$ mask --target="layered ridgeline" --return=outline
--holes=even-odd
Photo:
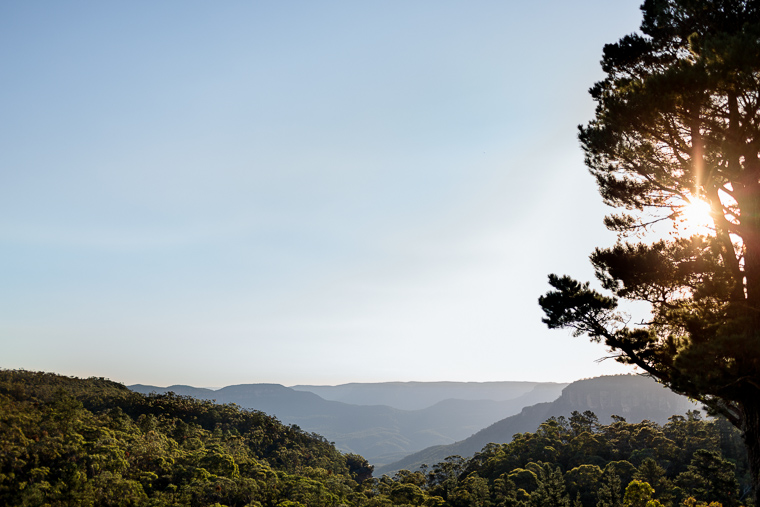
[[[174,393],[222,403],[234,403],[244,408],[258,410],[274,415],[284,422],[324,436],[343,451],[362,455],[375,465],[393,462],[429,446],[454,443],[503,418],[518,413],[526,406],[556,399],[567,384],[528,382],[498,382],[476,383],[446,382],[393,382],[373,384],[356,383],[337,386],[297,386],[290,388],[276,384],[251,384],[230,386],[215,390],[178,385],[166,387],[134,385],[129,388],[142,393]]]
[[[648,377],[633,375],[616,375],[599,377],[577,381],[567,386],[556,400],[525,407],[520,413],[497,422],[456,443],[431,447],[410,455],[396,462],[376,467],[376,474],[392,473],[401,469],[417,470],[422,464],[430,464],[442,461],[447,457],[455,455],[470,457],[490,443],[509,443],[515,434],[535,431],[541,423],[551,417],[568,416],[574,411],[580,412],[593,411],[602,423],[609,423],[613,416],[619,416],[630,422],[640,422],[646,419],[663,425],[671,415],[682,415],[699,407],[687,398],[674,393]]]
[[[103,378],[82,380],[50,374],[0,370],[0,505],[184,506],[271,507],[389,507],[400,504],[421,507],[533,507],[556,506],[593,507],[621,505],[739,507],[748,497],[747,457],[738,431],[724,420],[703,420],[697,412],[671,417],[663,426],[652,421],[627,422],[618,417],[605,426],[591,411],[552,418],[540,424],[535,432],[522,432],[506,444],[489,444],[470,458],[453,456],[432,464],[424,472],[401,470],[392,476],[371,477],[372,469],[360,456],[341,454],[323,438],[283,424],[266,414],[170,394],[144,396]],[[592,406],[598,402],[594,394],[579,390],[567,401]],[[641,407],[635,395],[627,394],[618,409]],[[644,404],[666,409],[658,398],[647,398]],[[609,404],[603,394],[596,408]]]
[[[390,382],[368,383],[350,383],[333,386],[327,385],[301,385],[291,386],[295,390],[312,392],[327,400],[336,401],[357,405],[384,405],[405,410],[417,410],[427,408],[445,400],[463,400],[526,401],[540,397],[544,394],[552,396],[558,394],[567,383],[532,382],[526,381],[462,382],[443,382]]]
[[[0,370],[0,506],[52,505],[136,506],[141,505],[226,506],[366,505],[368,501],[359,484],[371,476],[372,469],[361,456],[342,454],[323,438],[283,424],[270,415],[175,395],[141,395],[120,384],[100,378],[83,380],[46,373]]]
[[[594,507],[605,505],[629,505],[686,505],[706,507],[708,502],[719,502],[724,507],[739,507],[748,492],[747,458],[738,431],[724,420],[701,420],[697,412],[671,418],[664,426],[650,421],[632,423],[619,420],[603,426],[590,411],[547,420],[534,432],[519,433],[509,444],[489,444],[471,458],[451,457],[430,466],[425,473],[402,470],[392,477],[371,478],[372,468],[359,456],[342,454],[322,438],[282,424],[270,415],[170,394],[144,396],[103,378],[82,380],[50,374],[0,370],[0,505],[186,506],[269,507],[339,506],[378,507],[409,505],[420,507],[533,507],[556,505]],[[632,408],[642,405],[630,395],[617,408]],[[594,395],[576,392],[588,407],[596,403]],[[653,397],[646,402],[664,410],[664,404]]]

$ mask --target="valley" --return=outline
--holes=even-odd
[[[380,384],[349,384],[348,386],[314,387],[315,391],[327,396],[343,395],[348,399],[364,401],[362,405],[326,399],[302,386],[291,388],[276,384],[249,384],[230,386],[215,390],[180,385],[165,387],[138,385],[128,386],[133,390],[144,394],[172,392],[204,400],[214,400],[219,403],[234,403],[245,409],[257,410],[274,415],[285,424],[294,424],[307,431],[319,434],[331,441],[342,451],[360,454],[376,465],[391,463],[430,446],[454,443],[508,416],[519,413],[523,407],[556,399],[567,384],[526,382],[460,383],[456,382],[400,383]],[[380,404],[383,400],[397,405]]]
[[[662,424],[671,416],[699,408],[684,397],[677,395],[645,376],[619,375],[580,380],[570,384],[527,382],[493,382],[481,383],[449,382],[421,382],[355,383],[336,386],[301,386],[287,387],[276,384],[248,384],[229,386],[216,390],[179,385],[164,387],[133,385],[129,388],[142,394],[171,392],[203,400],[214,400],[218,403],[233,403],[245,409],[258,410],[275,416],[282,422],[325,437],[341,451],[362,455],[382,474],[441,461],[451,455],[471,456],[488,443],[507,443],[518,433],[533,431],[548,417],[568,416],[574,411],[594,411],[602,422],[609,422],[613,414],[634,422],[649,420]]]

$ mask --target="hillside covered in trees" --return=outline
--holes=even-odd
[[[146,385],[130,385],[130,389],[144,394],[172,392],[204,400],[213,400],[219,403],[233,403],[245,409],[262,411],[275,416],[287,425],[295,424],[309,432],[318,433],[333,442],[339,450],[348,453],[360,454],[375,466],[394,462],[410,454],[430,446],[455,443],[508,416],[519,413],[523,407],[556,399],[567,384],[524,382],[484,383],[402,383],[354,384],[343,386],[317,386],[302,386],[296,389],[277,384],[246,384],[226,386],[217,390],[181,385],[162,387]],[[361,395],[366,395],[361,404],[325,399],[322,395],[356,401],[362,401]],[[374,403],[393,399],[393,406]],[[536,429],[542,418],[531,429]],[[481,449],[481,444],[473,452]]]
[[[599,507],[620,506],[692,506],[704,504],[727,506],[750,505],[751,491],[745,451],[738,431],[723,419],[705,420],[695,411],[683,416],[674,416],[664,426],[646,420],[631,424],[619,416],[610,424],[601,426],[593,412],[581,413],[575,412],[569,417],[551,418],[540,426],[536,432],[517,434],[509,444],[489,444],[469,460],[454,456],[429,468],[423,466],[429,493],[442,496],[452,505],[547,506]],[[466,503],[463,499],[483,498],[479,503]],[[409,473],[403,471],[396,475],[397,481]]]
[[[598,418],[598,422],[605,424],[613,422],[613,416],[620,416],[629,421],[649,420],[661,424],[667,423],[670,417],[676,415],[684,415],[700,407],[684,396],[677,395],[648,377],[633,375],[614,375],[579,380],[568,385],[555,401],[524,407],[520,413],[503,419],[454,444],[431,447],[407,456],[397,462],[385,465],[373,462],[377,475],[392,474],[401,469],[417,469],[423,463],[437,463],[452,455],[459,455],[467,458],[471,457],[489,443],[510,443],[516,433],[535,432],[543,422],[552,417],[569,417],[574,412],[584,413],[591,410]]]
[[[520,433],[508,444],[489,444],[469,460],[456,455],[416,471],[402,470],[391,477],[372,478],[372,467],[360,456],[341,453],[322,437],[286,425],[263,413],[170,394],[142,395],[101,377],[83,380],[46,373],[0,370],[0,505],[185,506],[377,506],[410,505],[466,507],[553,506],[581,507],[648,506],[750,505],[746,454],[737,431],[723,419],[702,420],[697,412],[672,417],[664,426],[646,420],[635,424],[618,417],[604,426],[591,411],[546,420],[534,433]]]
[[[364,504],[366,500],[357,484],[371,475],[371,469],[361,456],[340,454],[331,443],[321,437],[284,424],[266,414],[170,394],[145,396],[131,391],[122,385],[99,377],[84,380],[43,373],[0,370],[0,506],[93,505],[114,506],[161,505],[205,506],[217,504],[231,506],[258,505],[262,506]]]

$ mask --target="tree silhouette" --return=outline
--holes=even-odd
[[[760,2],[747,0],[645,0],[641,31],[604,47],[602,67],[607,77],[593,86],[590,91],[597,104],[595,119],[579,130],[586,163],[598,184],[603,201],[621,212],[606,217],[605,224],[620,235],[614,247],[596,249],[590,257],[597,277],[608,296],[566,276],[549,275],[552,290],[539,299],[549,328],[567,328],[608,345],[619,362],[635,365],[673,390],[698,400],[742,430],[756,493],[760,484]],[[651,319],[636,324],[619,311],[619,299],[650,303]],[[690,208],[699,201],[709,204],[709,227],[698,230],[688,227]]]

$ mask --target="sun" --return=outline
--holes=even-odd
[[[708,235],[714,228],[714,223],[710,204],[703,200],[694,198],[678,209],[678,218],[676,226],[680,234],[688,236],[699,234],[702,235]]]

